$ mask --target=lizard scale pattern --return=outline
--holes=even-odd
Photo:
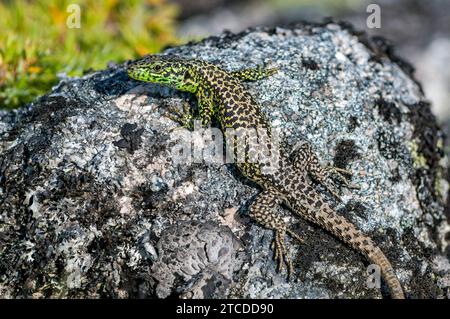
[[[327,188],[333,196],[338,196],[329,182],[332,174],[340,177],[346,186],[352,187],[341,173],[349,173],[344,170],[329,166],[325,167],[321,166],[309,143],[305,143],[289,155],[280,149],[275,163],[266,157],[258,161],[249,161],[249,155],[257,152],[257,146],[261,147],[260,142],[270,140],[272,133],[269,125],[255,100],[244,88],[240,81],[262,79],[275,73],[276,69],[257,68],[228,72],[213,64],[199,60],[189,60],[170,55],[150,55],[131,64],[128,69],[128,73],[131,78],[142,81],[164,84],[196,95],[198,102],[200,120],[204,126],[210,125],[213,116],[217,119],[226,137],[230,129],[237,131],[253,129],[257,131],[256,140],[250,139],[246,147],[245,161],[235,163],[242,174],[259,185],[263,190],[250,206],[249,213],[252,218],[265,227],[273,230],[275,234],[273,245],[274,254],[280,271],[286,266],[289,278],[293,272],[293,265],[286,248],[285,239],[286,233],[301,242],[301,238],[289,228],[280,215],[276,214],[277,205],[283,204],[291,208],[294,213],[328,231],[338,238],[366,256],[370,261],[379,266],[393,298],[404,298],[402,288],[389,261],[373,240],[364,234],[345,218],[336,213],[328,200],[313,187],[313,181],[317,181]],[[176,120],[186,127],[192,128],[193,115],[186,110],[183,114],[178,114]],[[270,152],[275,153],[273,145],[269,143],[262,147]],[[236,146],[231,146],[232,153],[236,155],[237,150]],[[277,169],[271,170],[266,168],[276,165]]]

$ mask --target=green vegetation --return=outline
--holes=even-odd
[[[63,72],[71,76],[81,75],[87,70],[104,68],[109,61],[119,62],[146,54],[158,52],[167,45],[180,43],[175,34],[175,20],[178,13],[177,7],[165,0],[132,0],[128,1],[110,0],[100,1],[90,0],[66,1],[62,0],[54,1],[50,0],[36,1],[17,0],[0,2],[0,70],[0,108],[16,108],[46,92],[57,82],[57,74]],[[74,11],[68,9],[70,4],[77,4],[80,9],[80,28],[69,28],[67,22],[73,21]]]

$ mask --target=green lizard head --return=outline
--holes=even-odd
[[[128,66],[127,72],[130,77],[136,80],[163,84],[184,91],[195,93],[197,90],[198,84],[195,82],[192,69],[189,61],[175,56],[149,55],[141,59],[135,61]]]

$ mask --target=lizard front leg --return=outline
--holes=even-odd
[[[230,73],[232,76],[240,80],[245,81],[256,81],[262,79],[263,79],[272,75],[278,71],[278,68],[265,68],[261,66],[257,66],[259,67],[239,70],[231,72]]]
[[[191,110],[189,103],[185,102],[183,105],[183,110],[181,111],[175,108],[170,108],[167,116],[174,121],[178,123],[184,128],[191,130],[195,129],[194,128],[194,121],[199,118],[203,127],[207,127],[211,122],[214,111],[213,97],[207,89],[199,88],[196,93],[198,103],[199,115],[200,116],[196,117]]]
[[[169,108],[165,115],[173,121],[181,125],[182,128],[187,128],[185,129],[192,130],[194,127],[194,123],[195,117],[192,113],[189,103],[185,101],[186,102],[183,102],[182,110],[181,112],[178,108],[174,107]]]
[[[285,265],[287,266],[288,280],[293,272],[293,267],[291,259],[287,251],[285,243],[285,237],[286,233],[301,242],[303,242],[301,238],[295,233],[289,229],[281,217],[275,213],[275,209],[280,202],[276,192],[271,190],[266,190],[257,195],[255,200],[251,205],[249,211],[250,217],[265,227],[274,231],[274,240],[271,247],[274,252],[274,258],[277,263],[278,261],[278,270],[280,273]]]

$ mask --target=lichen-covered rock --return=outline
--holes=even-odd
[[[125,65],[112,65],[109,69],[79,78],[64,78],[51,92],[20,111],[0,112],[0,296],[5,297],[157,297],[178,296],[188,298],[228,297],[275,298],[359,298],[388,296],[386,289],[371,289],[366,286],[368,263],[362,256],[324,231],[284,210],[280,211],[304,239],[303,245],[288,239],[289,249],[297,270],[292,281],[287,282],[285,274],[277,274],[270,249],[272,233],[249,220],[247,208],[259,188],[240,176],[232,164],[199,162],[189,158],[181,165],[174,163],[175,136],[177,125],[164,114],[169,107],[181,107],[186,101],[195,107],[193,96],[160,86],[133,81],[126,76]],[[279,72],[272,77],[245,85],[267,115],[274,129],[281,132],[284,144],[289,149],[302,140],[310,141],[323,161],[353,171],[353,180],[361,189],[341,189],[342,203],[336,203],[338,210],[377,242],[393,264],[409,298],[450,297],[449,226],[443,211],[449,185],[445,178],[449,160],[443,154],[443,138],[419,85],[412,77],[412,68],[394,55],[382,39],[371,40],[346,26],[330,22],[322,25],[303,24],[289,27],[251,29],[239,34],[228,33],[165,51],[170,53],[214,62],[229,70],[270,63],[279,67]],[[187,138],[202,139],[196,132]]]
[[[186,292],[185,298],[211,298],[215,296],[223,296],[226,290],[230,286],[234,272],[242,267],[242,261],[238,257],[242,254],[235,254],[240,245],[228,227],[220,227],[212,222],[201,223],[197,222],[182,222],[166,229],[158,242],[158,251],[161,257],[152,267],[152,274],[158,283],[156,293],[158,297],[168,297],[174,289],[176,275],[186,282],[191,281],[186,287],[182,287]],[[217,293],[216,288],[221,288]]]

